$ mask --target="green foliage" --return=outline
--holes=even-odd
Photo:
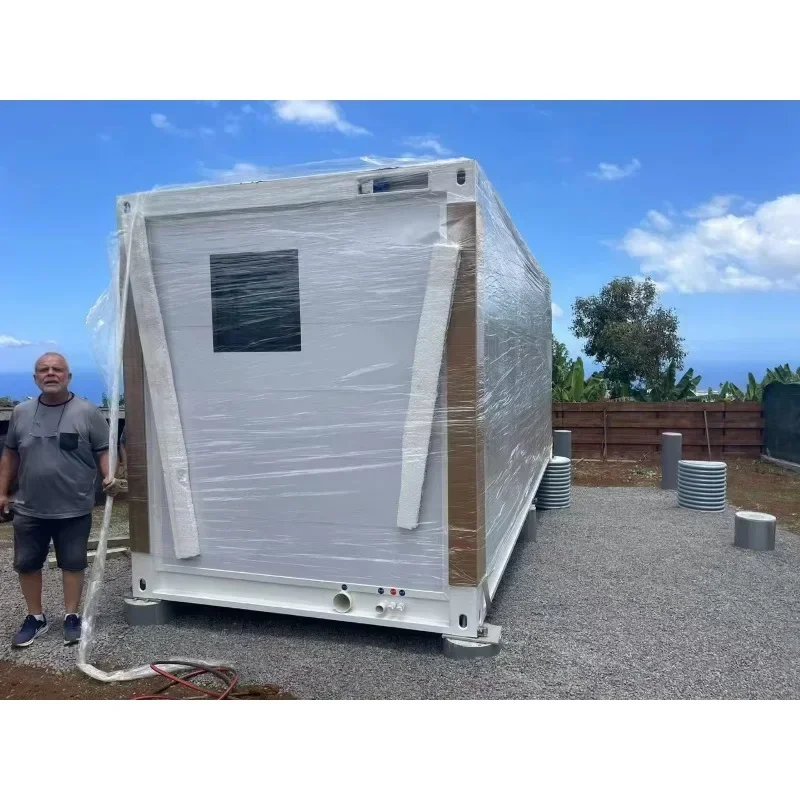
[[[676,402],[696,399],[696,390],[701,380],[701,376],[695,376],[692,368],[688,369],[676,383],[677,366],[675,361],[671,361],[663,374],[645,388],[634,392],[634,396],[641,400],[652,402]]]
[[[663,308],[656,303],[656,284],[650,279],[642,281],[627,277],[614,279],[602,288],[599,295],[577,299],[573,305],[573,320],[571,329],[576,336],[585,340],[584,353],[603,366],[603,374],[613,397],[626,397],[625,387],[642,389],[648,385],[654,386],[663,379],[672,362],[677,370],[682,368],[685,355],[678,332],[678,319],[674,311]]]
[[[555,395],[556,388],[563,385],[567,375],[572,368],[574,362],[569,357],[568,351],[565,345],[558,341],[553,335],[552,340],[552,387]]]
[[[0,396],[0,407],[13,407],[19,404],[19,401],[13,399],[9,396]]]
[[[101,405],[102,408],[110,408],[111,404],[111,399],[105,392],[102,394]],[[119,397],[119,408],[125,408],[125,398],[123,393]]]
[[[789,365],[785,364],[767,370],[765,375],[761,382],[757,381],[752,373],[748,373],[748,382],[744,391],[731,382],[725,382],[720,388],[718,399],[732,401],[760,402],[763,397],[763,392],[766,386],[772,383],[780,383],[785,384],[800,383],[800,368],[793,371]]]
[[[553,402],[590,402],[603,400],[606,396],[606,386],[602,376],[595,374],[586,379],[582,358],[578,358],[572,363],[570,368],[563,376],[561,382],[553,387]]]

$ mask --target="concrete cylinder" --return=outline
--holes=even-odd
[[[553,430],[553,457],[563,457],[571,460],[571,430]]]
[[[662,469],[661,488],[667,490],[674,490],[678,488],[678,464],[681,459],[682,439],[682,435],[678,433],[666,432],[661,434],[661,465]]]
[[[568,508],[571,502],[571,461],[567,458],[554,456],[548,463],[536,494],[535,505],[538,510],[548,510]]]
[[[776,517],[765,513],[746,511],[740,511],[735,514],[735,521],[734,544],[739,547],[757,551],[769,551],[775,549]]]
[[[521,539],[524,541],[537,541],[537,513],[535,503],[530,508],[521,533]]]

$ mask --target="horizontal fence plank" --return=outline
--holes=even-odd
[[[764,422],[761,403],[684,403],[596,402],[592,403],[553,403],[552,428],[572,430],[573,456],[589,458],[602,457],[605,445],[606,457],[627,457],[642,458],[660,453],[662,432],[674,432],[682,434],[682,450],[684,457],[707,459],[710,441],[712,457],[743,457],[758,458],[762,450]]]
[[[610,411],[622,413],[661,413],[671,411],[698,414],[702,417],[703,412],[732,414],[750,412],[761,413],[761,403],[754,402],[729,403],[725,402],[703,403],[699,402],[683,403],[615,402],[611,401],[605,402],[571,403],[553,402],[553,413],[572,410],[579,408],[583,411]]]
[[[659,454],[654,451],[652,447],[645,445],[633,445],[629,444],[621,445],[610,444],[607,448],[607,458],[612,459],[616,458],[647,459],[657,461]],[[759,459],[761,451],[761,446],[734,446],[721,448],[711,445],[712,458],[742,458]],[[603,455],[602,445],[583,445],[577,446],[573,444],[573,459],[585,458],[600,459]],[[708,449],[706,445],[687,445],[682,447],[682,457],[689,459],[708,460]]]
[[[627,443],[649,445],[654,449],[660,445],[660,434],[655,431],[644,429],[634,429],[618,428],[606,431],[606,441],[610,444]],[[715,429],[709,431],[709,438],[712,445],[737,445],[760,446],[762,439],[761,431],[740,430],[735,432]],[[580,430],[579,437],[573,431],[573,443],[602,443],[604,439],[603,428],[585,428]],[[690,430],[681,432],[683,445],[700,445],[706,443],[706,435],[704,430]]]

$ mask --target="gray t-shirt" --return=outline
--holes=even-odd
[[[109,441],[109,427],[100,410],[90,402],[74,396],[66,403],[56,406],[48,406],[35,399],[20,404],[13,409],[5,446],[18,452],[20,459],[18,478],[19,489],[14,499],[13,506],[16,513],[38,518],[55,519],[73,518],[91,513],[94,505],[97,474],[96,454],[108,449]]]

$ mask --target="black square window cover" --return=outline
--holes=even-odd
[[[282,250],[257,253],[243,253],[210,255],[210,264],[213,337],[214,352],[295,352],[301,350],[301,334],[298,250]]]

